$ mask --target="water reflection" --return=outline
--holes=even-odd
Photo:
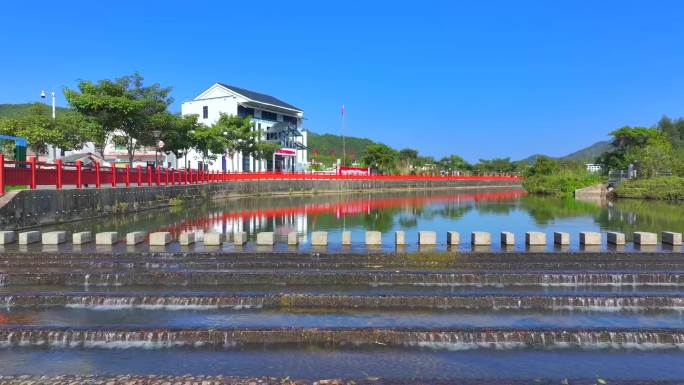
[[[544,231],[550,236],[553,231],[565,231],[571,233],[570,250],[580,250],[576,238],[579,231],[619,231],[628,233],[628,241],[633,231],[684,231],[684,206],[663,202],[626,200],[599,203],[526,195],[522,189],[489,189],[485,190],[465,190],[457,192],[425,191],[331,195],[265,197],[246,198],[207,202],[197,205],[149,211],[63,225],[59,228],[68,230],[117,231],[121,233],[132,231],[171,231],[175,236],[184,231],[195,231],[200,233],[210,231],[231,234],[237,231],[246,231],[252,240],[259,231],[274,231],[279,242],[283,242],[289,232],[296,231],[300,237],[300,243],[307,244],[307,234],[320,230],[328,231],[331,245],[340,243],[341,231],[352,231],[352,244],[363,243],[363,230],[375,230],[383,232],[383,248],[394,247],[393,231],[405,230],[409,250],[417,243],[417,230],[437,230],[439,247],[444,248],[446,231],[460,231],[466,244],[470,231],[490,231],[493,235],[492,250],[500,250],[498,233],[502,231],[516,232],[518,244],[524,242],[524,231]],[[524,245],[516,244],[515,249],[524,249]],[[468,249],[469,245],[463,244],[460,249]],[[554,250],[552,244],[544,250]]]

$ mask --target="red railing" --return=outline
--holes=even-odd
[[[221,171],[208,171],[193,169],[154,168],[150,166],[131,168],[127,165],[123,167],[102,166],[97,163],[85,167],[79,160],[74,164],[63,164],[60,159],[53,163],[37,162],[34,157],[25,162],[4,160],[4,156],[0,154],[0,194],[4,194],[7,186],[27,186],[31,189],[35,189],[39,186],[52,186],[57,189],[61,189],[65,186],[73,186],[77,188],[100,188],[104,186],[116,187],[167,186],[171,185],[217,183],[239,180],[399,180],[409,181],[414,180],[520,180],[518,176],[434,176],[412,175],[350,175],[303,173],[262,172],[236,173]]]

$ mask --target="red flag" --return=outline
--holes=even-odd
[[[344,105],[343,103],[341,110],[341,114],[344,115],[345,111]]]

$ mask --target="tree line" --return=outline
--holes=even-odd
[[[177,159],[187,155],[190,150],[195,150],[205,164],[214,161],[218,155],[227,155],[231,158],[236,153],[243,153],[257,159],[269,159],[278,148],[276,144],[262,141],[262,132],[256,131],[250,117],[241,118],[237,116],[222,114],[217,122],[210,126],[199,123],[197,114],[183,116],[169,111],[169,105],[174,101],[170,96],[172,89],[158,84],[145,85],[142,75],[135,73],[118,78],[94,81],[80,80],[74,89],[66,87],[62,91],[70,107],[69,112],[60,112],[53,120],[48,106],[38,103],[32,105],[27,114],[20,117],[0,118],[0,133],[27,139],[30,149],[36,154],[45,154],[49,145],[65,150],[80,150],[89,142],[104,159],[105,148],[112,144],[126,148],[128,162],[132,164],[137,152],[146,147],[153,147],[162,153],[175,155]]]

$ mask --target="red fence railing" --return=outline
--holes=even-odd
[[[0,154],[0,194],[4,194],[7,186],[27,186],[31,189],[35,189],[39,186],[52,186],[57,189],[61,189],[65,186],[73,186],[77,188],[86,188],[146,186],[161,186],[226,182],[238,180],[334,180],[342,179],[351,180],[511,180],[519,180],[518,176],[434,176],[412,175],[352,175],[301,173],[264,172],[234,173],[223,171],[209,171],[194,169],[180,169],[136,166],[132,168],[127,165],[123,167],[102,166],[97,163],[91,166],[85,166],[79,160],[74,164],[63,164],[60,159],[53,163],[37,162],[34,157],[25,162],[4,160],[4,156]]]

